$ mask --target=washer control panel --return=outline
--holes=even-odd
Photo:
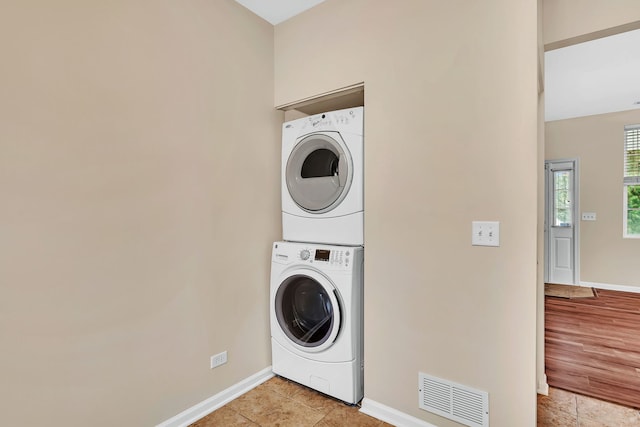
[[[349,267],[351,262],[351,251],[346,248],[344,250],[340,249],[322,249],[306,248],[300,250],[298,253],[298,257],[300,261],[306,261],[311,264],[316,263],[320,263],[327,264],[338,267]]]
[[[291,265],[296,264],[314,266],[320,269],[339,270],[350,271],[362,262],[363,247],[334,246],[297,242],[275,242],[273,247],[272,260],[274,263]]]

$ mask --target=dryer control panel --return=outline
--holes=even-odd
[[[363,135],[363,126],[364,106],[359,106],[345,109],[327,112],[301,118],[289,121],[283,124],[283,134],[293,132],[297,136],[306,134],[310,132],[333,131],[344,132]]]

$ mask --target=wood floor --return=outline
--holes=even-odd
[[[550,386],[640,409],[640,294],[597,289],[597,298],[570,299],[551,297],[545,297],[545,359],[547,379]]]

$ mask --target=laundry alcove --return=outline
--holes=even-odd
[[[364,106],[364,83],[360,82],[352,85],[310,97],[290,103],[277,106],[276,109],[281,110],[285,112],[285,121],[288,121],[307,116],[325,112],[344,109],[348,108]]]

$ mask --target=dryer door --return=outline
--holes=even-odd
[[[301,350],[307,352],[319,352],[331,346],[339,334],[341,319],[341,311],[336,290],[325,277],[311,270],[298,270],[290,274],[281,281],[274,298],[274,304],[275,314],[280,328],[292,343]]]
[[[353,177],[353,170],[351,157],[338,132],[324,132],[311,134],[302,139],[292,150],[286,165],[286,182],[288,190],[293,200],[304,210],[313,213],[321,213],[329,211],[337,207],[347,194]]]

